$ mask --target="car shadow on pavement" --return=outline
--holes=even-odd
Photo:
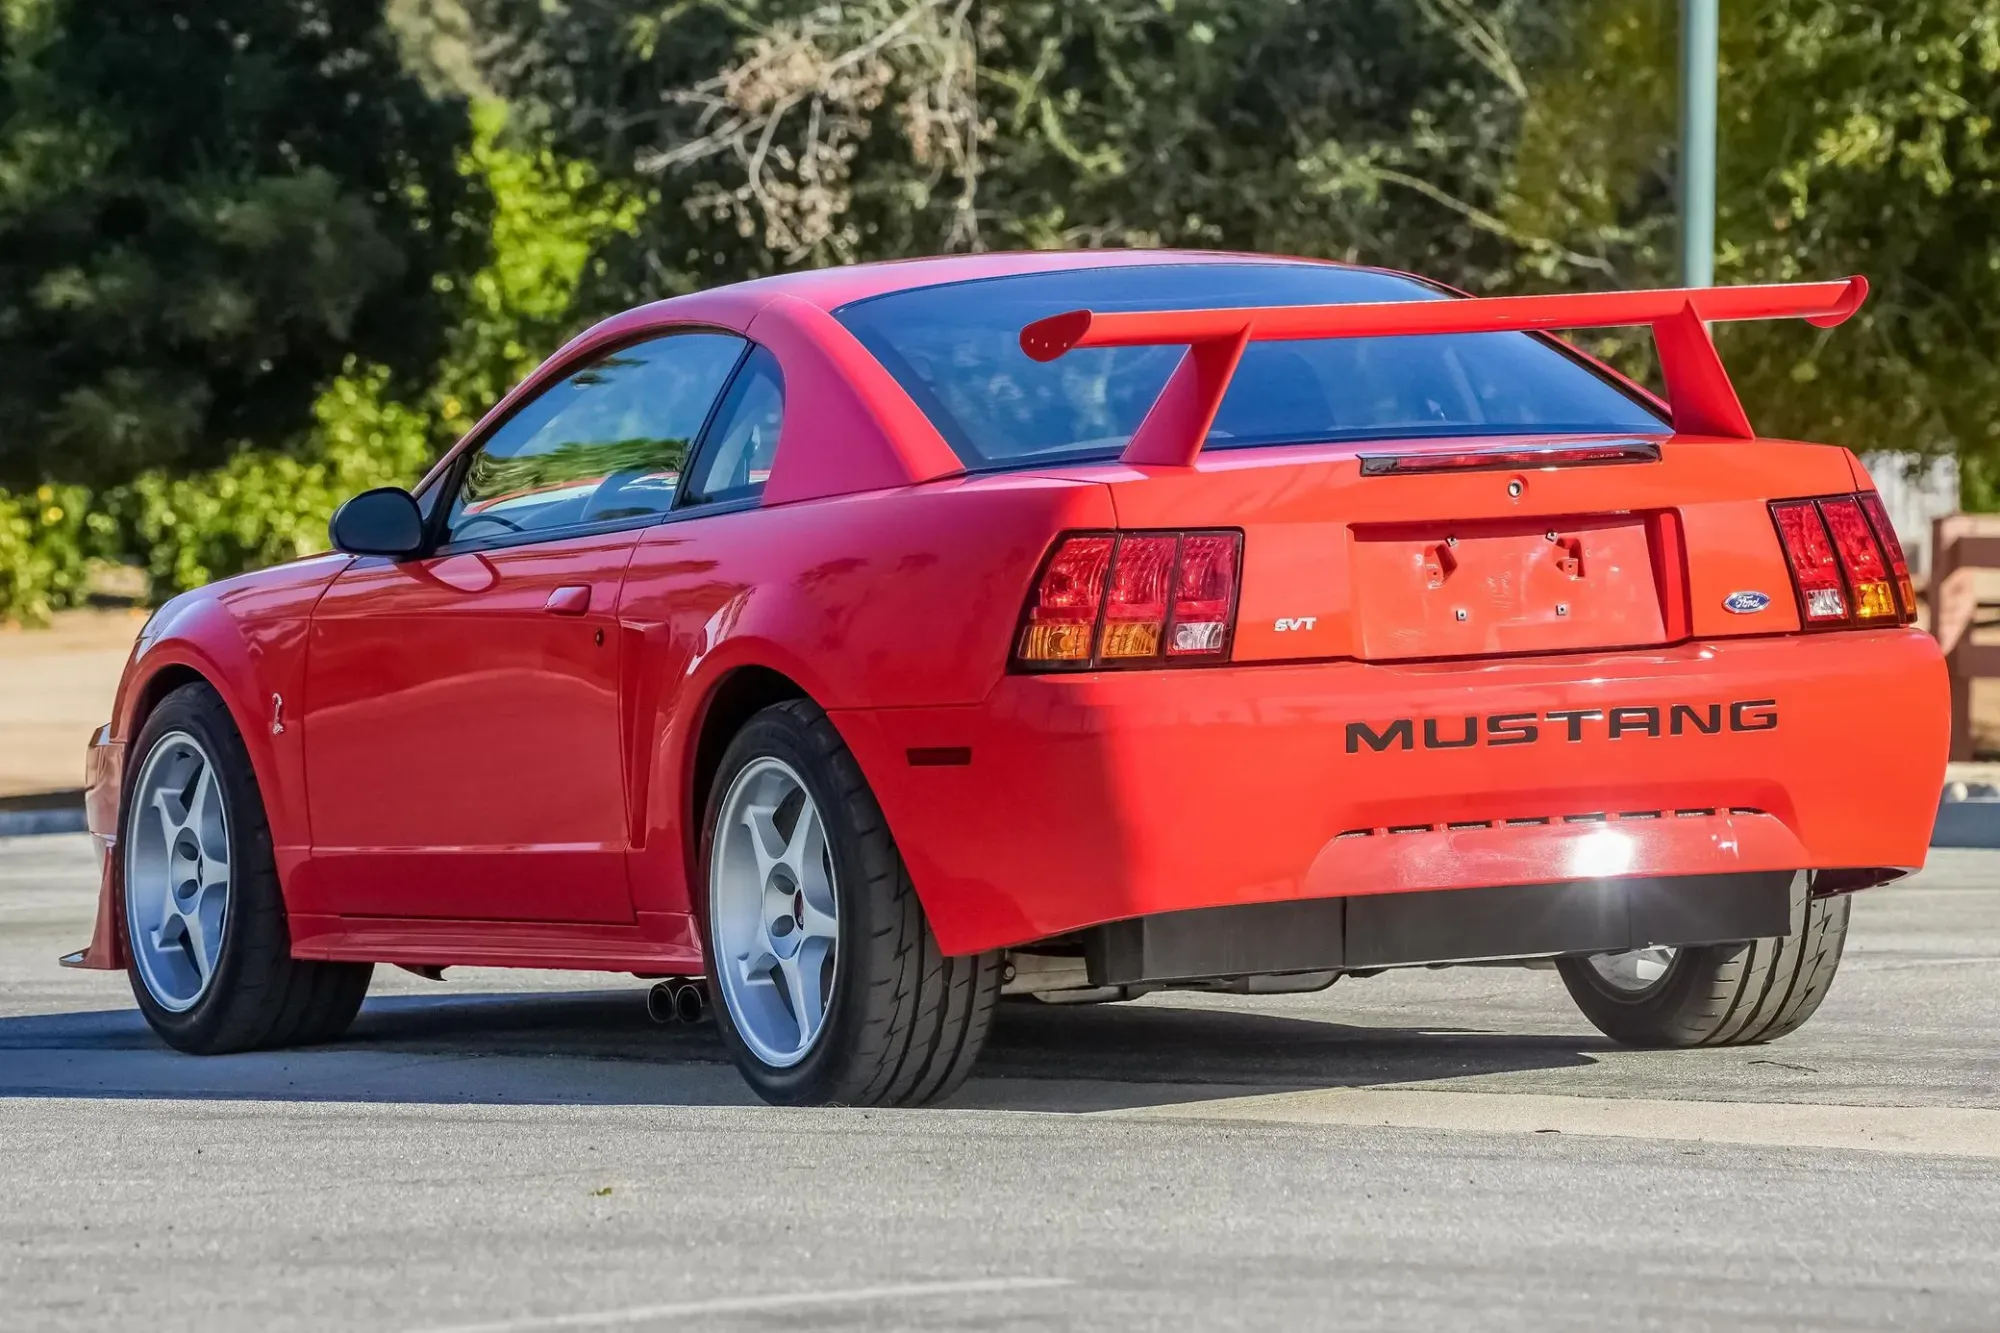
[[[642,990],[381,996],[371,998],[348,1036],[324,1047],[201,1058],[166,1049],[131,1008],[0,1018],[0,1097],[188,1098],[322,1102],[400,1102],[475,1105],[745,1105],[755,1101],[731,1067],[712,1022],[659,1027],[646,1016]],[[1078,1007],[1006,1003],[973,1080],[948,1103],[955,1108],[1068,1112],[1125,1109],[1255,1093],[1426,1082],[1495,1073],[1556,1070],[1593,1064],[1606,1043],[1586,1037],[1355,1025],[1215,1006],[1119,1005]]]

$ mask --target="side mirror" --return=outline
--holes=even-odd
[[[335,512],[329,524],[329,535],[335,550],[354,555],[372,555],[403,559],[416,554],[424,545],[424,522],[418,503],[408,491],[394,487],[381,487],[360,493],[343,503]]]

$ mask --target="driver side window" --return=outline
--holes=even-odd
[[[741,355],[745,341],[728,333],[690,332],[656,338],[611,352],[581,367],[521,407],[475,450],[464,470],[446,518],[445,544],[506,540],[519,534],[627,523],[663,515],[672,507],[691,445]]]

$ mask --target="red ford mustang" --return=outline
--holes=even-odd
[[[1865,297],[1865,283],[1469,300],[1392,272],[1268,258],[1129,252],[963,257],[785,275],[642,307],[585,332],[507,397],[417,488],[358,495],[333,520],[334,552],[173,599],[146,626],[91,758],[90,825],[107,853],[95,939],[69,963],[128,970],[141,1009],[167,1043],[198,1053],[332,1039],[354,1019],[375,963],[577,968],[708,979],[723,1037],[755,1090],[775,1102],[910,1103],[944,1096],[968,1074],[1002,994],[1109,1000],[1160,988],[1296,992],[1397,965],[1553,957],[1587,1017],[1616,1040],[1662,1046],[1766,1041],[1806,1020],[1834,976],[1853,892],[1922,864],[1946,754],[1946,678],[1872,482],[1846,449],[1756,437],[1713,349],[1706,322],[1787,316],[1835,325]],[[1548,329],[1650,324],[1669,392],[1660,400],[1549,335]]]

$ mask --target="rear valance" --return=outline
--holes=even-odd
[[[1051,361],[1076,348],[1186,344],[1190,348],[1121,456],[1129,464],[1190,465],[1199,453],[1246,344],[1265,341],[1551,330],[1650,324],[1653,328],[1676,432],[1751,439],[1754,434],[1707,331],[1706,322],[1800,317],[1819,327],[1838,325],[1856,311],[1868,295],[1867,281],[1857,276],[1830,282],[1642,291],[1208,310],[1101,312],[1077,310],[1031,322],[1020,332],[1021,349],[1035,361]]]

